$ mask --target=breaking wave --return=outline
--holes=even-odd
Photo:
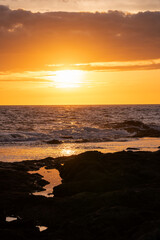
[[[160,112],[160,105],[126,105],[118,106],[113,106],[0,106],[0,144],[34,144],[42,144],[55,143],[72,142],[76,143],[95,142],[120,141],[126,141],[130,138],[157,137],[160,137],[160,124],[159,120]]]

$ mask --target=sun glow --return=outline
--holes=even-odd
[[[55,84],[56,87],[59,88],[75,88],[80,87],[81,82],[82,84],[82,79],[83,71],[79,70],[60,70],[62,71],[57,71],[55,72],[55,76],[53,76],[53,80]]]

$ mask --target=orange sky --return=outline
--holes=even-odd
[[[160,103],[160,12],[145,12],[129,13],[117,11],[110,11],[105,13],[77,12],[47,12],[39,13],[23,10],[13,10],[1,4],[0,10],[0,104],[8,105],[15,104],[41,104],[105,104],[135,104]]]

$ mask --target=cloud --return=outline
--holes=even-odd
[[[149,60],[135,61],[131,61],[123,62],[125,61],[119,62],[100,62],[84,63],[63,65],[53,64],[47,66],[51,68],[55,71],[69,69],[74,70],[93,71],[108,71],[112,72],[119,71],[125,71],[144,70],[149,70],[160,69],[160,59],[151,59]]]
[[[52,81],[53,80],[50,80],[46,77],[54,77],[56,74],[54,72],[50,71],[45,71],[31,72],[25,71],[27,72],[0,72],[0,82],[35,82],[44,83],[48,82],[48,83]]]
[[[154,10],[156,10],[160,8],[160,0],[142,0],[144,1],[136,0],[105,0],[26,0],[0,0],[0,4],[4,4],[9,5],[12,9],[22,8],[34,11],[43,11],[43,12],[49,9],[51,11],[106,11],[112,9],[127,11]]]
[[[111,62],[98,62],[90,63],[68,64],[52,64],[48,65],[48,70],[42,71],[36,71],[28,72],[30,71],[22,72],[0,72],[0,82],[28,82],[49,83],[53,83],[56,75],[57,75],[57,71],[68,70],[68,69],[73,70],[90,71],[113,72],[122,71],[147,70],[151,70],[160,69],[160,59],[152,59],[143,61]]]
[[[0,71],[21,71],[47,69],[46,65],[53,64],[72,64],[79,63],[102,62],[117,62],[136,61],[159,58],[160,54],[160,12],[141,12],[134,14],[129,14],[119,11],[110,11],[106,13],[82,13],[56,12],[34,13],[20,9],[14,10],[2,5],[0,8]],[[159,67],[159,64],[157,64],[153,66]]]

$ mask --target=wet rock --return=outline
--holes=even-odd
[[[23,221],[18,221],[7,223],[2,227],[0,229],[0,238],[4,240],[13,239],[17,240],[38,239],[39,233],[38,229],[35,226],[34,222],[32,221],[25,221],[21,220]]]
[[[138,130],[136,134],[135,133],[134,137],[160,137],[160,131],[152,128],[146,130],[145,129],[143,130]]]
[[[125,150],[132,151],[140,150],[140,148],[135,148],[129,147]]]
[[[17,163],[0,163],[0,228],[0,235],[1,239],[22,239],[46,240],[50,239],[75,240],[98,240],[107,239],[112,240],[159,239],[159,229],[160,219],[159,215],[160,209],[160,151],[154,152],[139,152],[126,151],[115,153],[103,154],[94,150],[94,152],[88,152],[75,156],[50,159],[50,158],[37,161]],[[42,188],[41,175],[30,175],[26,172],[34,167],[46,165],[58,168],[63,179],[62,184],[54,188],[55,197],[51,198],[30,195],[29,192],[35,188],[34,181],[38,179],[38,185]],[[5,223],[5,216],[17,216],[19,220],[9,223]],[[48,226],[47,230],[40,232],[36,226]]]
[[[63,184],[54,188],[54,192],[55,196],[66,196],[88,191],[91,192],[105,192],[134,187],[140,184],[146,184],[152,181],[157,181],[160,177],[158,177],[159,173],[159,168],[156,168],[152,161],[152,154],[147,154],[147,161],[144,157],[146,153],[140,152],[141,153],[133,152],[124,152],[112,154],[102,154],[98,152],[89,152],[78,155],[66,162],[60,170],[60,174],[63,180]],[[145,160],[145,166],[143,165]],[[150,156],[150,161],[148,160]]]
[[[133,137],[160,137],[160,130],[156,129],[153,127],[143,123],[143,122],[131,120],[128,120],[121,123],[118,123],[114,125],[114,128],[120,129],[124,129],[128,132],[135,135],[131,136]]]
[[[54,139],[52,140],[46,141],[46,143],[51,144],[62,144],[62,141],[61,141]]]
[[[61,138],[66,139],[73,139],[73,137],[71,136],[64,136]]]

